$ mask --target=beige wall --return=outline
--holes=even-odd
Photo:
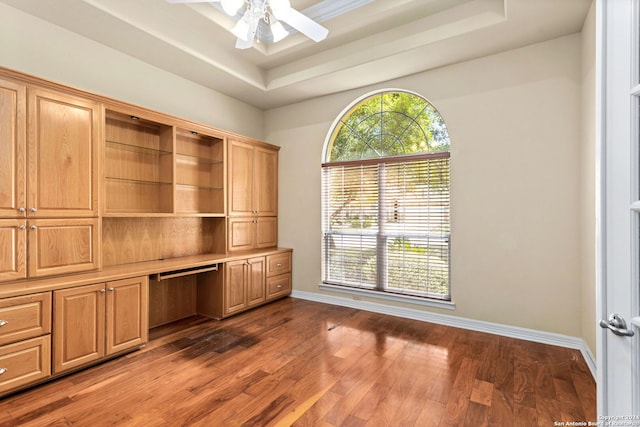
[[[107,47],[0,3],[0,66],[12,69],[67,85],[220,128],[256,138],[263,139],[263,111],[245,103],[211,90]]]
[[[452,144],[452,295],[457,309],[453,312],[417,306],[411,307],[474,319],[581,337],[583,332],[580,252],[581,163],[580,126],[581,78],[581,36],[574,35],[531,46],[410,76],[381,85],[320,98],[265,112],[265,136],[267,141],[281,146],[280,177],[279,244],[294,248],[294,290],[320,293],[321,271],[320,165],[324,141],[333,121],[353,100],[377,88],[400,88],[414,91],[426,97],[439,109],[449,128]]]
[[[594,355],[596,354],[596,315],[595,302],[596,290],[595,267],[596,252],[595,248],[596,222],[595,187],[596,183],[595,170],[595,138],[596,134],[595,99],[595,7],[593,3],[582,30],[582,74],[581,147],[581,190],[581,204],[580,208],[581,220],[581,239],[580,250],[581,264],[582,336]]]

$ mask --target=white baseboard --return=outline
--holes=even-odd
[[[383,304],[323,294],[293,290],[291,296],[297,298],[318,302],[364,310],[379,313],[471,330],[552,345],[579,350],[583,357],[594,379],[596,378],[596,361],[593,354],[583,339],[576,337],[501,324],[476,320],[454,316]]]

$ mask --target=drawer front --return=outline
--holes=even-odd
[[[291,273],[281,275],[267,278],[267,300],[269,300],[288,295],[291,293]]]
[[[287,252],[267,256],[267,277],[278,275],[285,273],[291,272],[291,252]]]
[[[50,376],[50,365],[51,361],[50,352],[51,346],[50,335],[44,336],[3,346],[0,346],[0,395],[1,395]]]
[[[27,339],[50,333],[51,331],[51,292],[37,294],[17,297],[12,298],[0,299],[0,345],[2,345]]]

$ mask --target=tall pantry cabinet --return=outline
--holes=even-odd
[[[0,81],[0,154],[0,280],[13,280],[99,269],[100,229],[98,215],[98,158],[102,115],[100,105],[91,101],[36,87],[29,87],[7,80]]]

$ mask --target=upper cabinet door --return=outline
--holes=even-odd
[[[102,115],[100,106],[93,102],[67,95],[35,88],[28,88],[28,184],[29,188],[28,195],[27,213],[29,217],[93,217],[98,215],[98,162]]]
[[[228,207],[230,216],[250,216],[254,215],[267,216],[277,216],[278,195],[277,191],[278,181],[278,149],[231,140],[228,147],[228,170],[229,200]]]
[[[278,152],[272,149],[256,147],[255,152],[255,166],[254,207],[258,215],[273,216],[277,215],[278,199]]]
[[[228,202],[229,215],[241,215],[246,216],[254,214],[255,209],[253,205],[253,199],[254,149],[253,145],[237,141],[230,140],[228,148],[228,155],[229,159],[228,166],[229,204]]]
[[[26,191],[25,168],[26,133],[26,87],[9,81],[0,80],[0,217],[13,218],[25,216],[26,202],[25,191]]]

